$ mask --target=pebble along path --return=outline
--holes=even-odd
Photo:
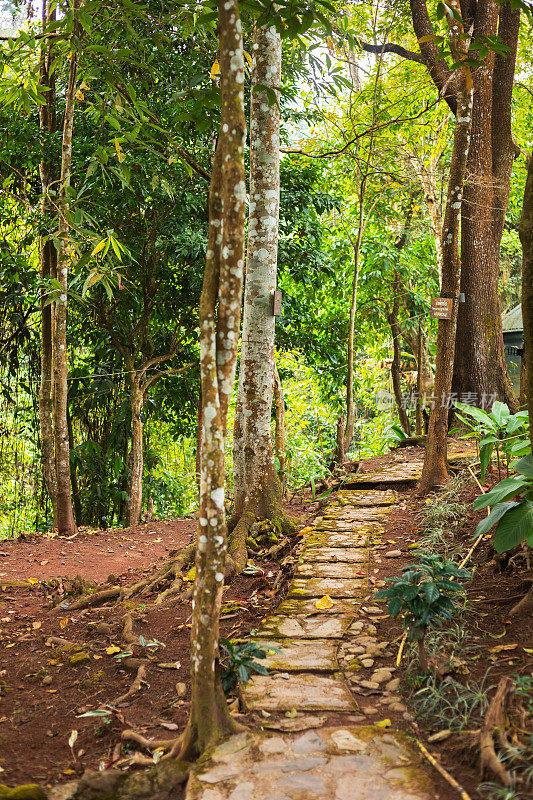
[[[396,691],[399,682],[394,676],[394,667],[379,666],[390,655],[389,642],[379,642],[372,616],[382,615],[382,609],[364,602],[373,589],[369,577],[371,544],[384,532],[383,523],[398,499],[394,491],[359,490],[338,492],[337,500],[325,509],[323,517],[304,530],[300,558],[286,598],[271,617],[267,618],[253,639],[268,650],[267,666],[270,675],[254,677],[243,689],[241,699],[246,710],[263,716],[265,731],[238,734],[216,749],[210,762],[197,769],[187,785],[187,800],[429,800],[436,796],[430,778],[404,734],[370,722],[377,709],[360,707],[357,700],[378,692],[384,718],[388,707],[407,714]],[[408,473],[396,467],[404,482],[419,474],[419,465],[409,465]],[[333,715],[336,724],[327,724]],[[326,594],[333,602],[323,601]]]

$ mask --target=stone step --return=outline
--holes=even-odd
[[[334,639],[340,639],[351,623],[352,615],[340,614],[338,609],[335,605],[336,611],[335,615],[319,614],[308,616],[286,616],[280,613],[273,617],[269,617],[258,632],[257,636],[266,637],[283,638],[288,637],[292,639],[300,638],[307,639],[319,639],[323,638]]]
[[[267,650],[267,657],[259,662],[270,671],[293,672],[333,672],[338,670],[336,655],[338,643],[335,639],[299,639],[293,643],[290,639],[265,640],[260,630],[254,637],[253,641],[260,647]],[[271,651],[272,647],[280,651],[279,653]]]
[[[350,619],[354,617],[361,604],[361,598],[339,598],[333,599],[333,607],[326,609],[322,609],[315,607],[316,599],[297,597],[290,598],[286,597],[276,610],[276,615],[281,615],[293,618],[305,618],[311,621],[317,617],[346,617]]]
[[[345,548],[323,547],[319,548],[305,546],[302,551],[302,557],[308,562],[322,562],[333,563],[337,562],[350,563],[364,563],[368,561],[368,552],[366,548]]]
[[[314,562],[308,563],[304,562],[295,566],[295,572],[298,577],[305,577],[309,578],[318,577],[329,578],[356,579],[359,577],[366,577],[366,569],[361,569],[366,565],[359,563],[332,563]],[[364,571],[364,576],[359,575]]]
[[[436,789],[422,762],[420,754],[402,733],[371,726],[341,726],[337,725],[299,733],[246,732],[235,735],[215,749],[210,760],[197,762],[188,781],[185,800],[429,800],[436,797]]]
[[[387,506],[393,505],[397,502],[398,496],[394,490],[372,490],[354,491],[340,490],[336,496],[337,502],[358,507],[356,508]]]
[[[365,579],[355,580],[344,579],[322,578],[318,577],[307,579],[294,579],[289,588],[288,597],[311,597],[320,598],[326,594],[332,597],[349,598],[353,598],[364,595],[367,589],[367,583]]]
[[[341,677],[337,675],[326,676],[303,673],[297,673],[284,678],[283,673],[271,676],[256,676],[240,689],[241,698],[246,711],[262,710],[268,711],[289,711],[293,709],[300,711],[319,711],[323,710],[352,712],[357,709],[357,704]]]
[[[366,544],[366,540],[362,540],[360,536],[356,532],[346,531],[335,532],[331,531],[322,531],[318,531],[310,535],[307,541],[307,545],[311,548],[326,546],[337,547],[346,547],[351,548],[361,546],[361,544]],[[383,532],[383,528],[375,525],[372,529],[372,535],[377,536]]]
[[[347,488],[385,483],[390,484],[396,484],[406,482],[414,482],[420,480],[422,473],[422,462],[416,461],[392,465],[373,472],[363,473],[358,473],[353,477],[348,479],[344,485]]]

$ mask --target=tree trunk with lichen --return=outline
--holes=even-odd
[[[530,422],[529,432],[531,444],[533,450],[533,156],[529,162],[527,178],[524,196],[522,213],[519,231],[523,254],[522,271],[522,309],[525,355],[525,392]]]
[[[293,523],[283,514],[282,503],[283,488],[275,467],[271,433],[271,422],[275,360],[275,318],[273,314],[274,293],[276,288],[279,206],[279,106],[271,102],[266,90],[252,91],[250,125],[250,197],[246,279],[238,396],[235,417],[233,454],[234,476],[234,511],[230,522],[229,555],[237,572],[245,567],[247,559],[246,540],[250,527],[257,518],[269,519],[278,533],[292,531]],[[274,27],[261,26],[254,29],[252,87],[269,87],[275,92],[281,81],[281,37]]]
[[[445,484],[448,476],[447,461],[448,402],[451,392],[454,367],[454,358],[461,275],[461,260],[459,252],[459,238],[463,190],[471,135],[473,88],[469,66],[459,66],[457,73],[457,112],[442,237],[443,267],[440,297],[452,299],[451,319],[438,319],[437,347],[434,394],[436,398],[431,409],[422,476],[418,486],[418,492],[423,495],[436,486]],[[448,22],[450,30],[450,46],[455,62],[464,61],[468,48],[468,37],[457,20],[448,11]],[[451,6],[456,12],[460,12],[459,4],[456,0]]]
[[[144,396],[133,370],[130,375],[131,432],[132,430],[130,468],[128,484],[128,526],[138,525],[141,517],[143,493],[142,481],[143,477],[144,457],[143,428],[142,412],[144,403]]]
[[[285,426],[286,410],[283,389],[276,363],[274,366],[274,391],[275,413],[275,454],[278,461],[278,475],[282,485],[284,495],[287,489],[287,482],[288,478],[287,473],[286,440],[286,424]]]
[[[61,286],[55,303],[54,314],[53,347],[53,417],[55,460],[57,519],[56,524],[59,535],[72,535],[76,530],[73,512],[70,475],[70,453],[67,418],[68,387],[67,315],[68,267],[70,256],[69,240],[70,228],[68,220],[69,214],[69,201],[67,193],[71,178],[72,144],[78,60],[78,53],[74,43],[70,57],[69,73],[63,124],[61,171],[59,194],[59,224],[58,237],[60,244],[57,259],[57,278]],[[74,11],[79,7],[79,3],[75,0]],[[78,35],[78,26],[75,22],[75,35]]]
[[[48,301],[46,289],[42,289],[40,294],[41,316],[41,378],[39,392],[39,405],[41,460],[44,480],[52,506],[54,525],[57,526],[57,492],[54,451],[54,437],[52,415],[52,390],[53,372],[52,349],[53,328],[52,321],[52,306]],[[47,89],[44,95],[46,101],[39,106],[39,114],[40,128],[51,138],[57,130],[55,79],[52,68],[53,52],[51,42],[44,37],[41,46],[40,77],[40,86]],[[40,166],[42,201],[41,205],[46,227],[51,232],[56,214],[49,190],[57,191],[58,170],[51,155],[48,151],[43,157]],[[42,237],[40,244],[41,279],[45,282],[57,277],[57,253],[54,242],[46,237]],[[42,6],[42,22],[43,34],[55,19],[55,13],[48,0]],[[52,145],[49,138],[46,144],[47,150]]]
[[[507,1],[487,0],[474,0],[468,3],[457,4],[458,13],[463,16],[464,29],[476,37],[498,35],[506,50],[498,53],[490,50],[483,60],[483,66],[473,70],[472,140],[468,157],[461,224],[461,290],[465,295],[465,302],[459,305],[452,391],[460,397],[466,393],[477,398],[477,405],[489,405],[495,396],[507,402],[512,410],[518,410],[518,404],[508,375],[504,357],[499,290],[499,254],[509,194],[512,165],[518,151],[512,139],[511,122],[512,95],[519,28],[520,8]],[[429,17],[426,0],[410,0],[414,30],[419,41],[422,58],[437,88],[458,119],[459,83],[441,55],[435,40],[435,31]]]
[[[226,557],[225,478],[224,450],[228,407],[234,381],[241,305],[244,251],[245,204],[246,196],[243,153],[246,130],[244,111],[244,57],[241,25],[237,0],[218,0],[218,28],[221,75],[221,128],[214,160],[209,199],[209,232],[204,279],[199,311],[200,323],[202,432],[199,521],[191,637],[191,672],[192,684],[190,716],[180,746],[179,757],[188,760],[195,759],[220,740],[240,728],[229,714],[221,684],[218,665],[219,623]]]

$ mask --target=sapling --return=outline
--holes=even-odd
[[[420,666],[425,674],[429,667],[424,641],[428,630],[432,626],[440,626],[444,620],[451,618],[456,610],[454,599],[465,592],[465,587],[457,582],[455,578],[469,578],[471,573],[436,554],[421,556],[419,563],[406,566],[402,571],[402,577],[398,579],[387,579],[394,581],[391,587],[377,593],[375,598],[388,600],[388,613],[395,618],[402,613],[402,626],[406,628],[408,641],[417,643]]]

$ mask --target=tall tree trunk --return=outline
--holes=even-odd
[[[441,298],[452,298],[451,319],[439,319],[438,324],[434,400],[430,416],[423,470],[417,490],[423,495],[435,486],[444,484],[448,477],[447,464],[448,403],[451,393],[454,364],[454,356],[461,273],[461,261],[459,253],[459,234],[463,192],[471,134],[472,122],[473,87],[469,66],[460,66],[457,71],[457,113],[451,161],[442,239],[443,267]],[[452,15],[448,13],[451,51],[455,61],[462,61],[468,51],[468,43],[462,27]],[[460,12],[459,3],[455,0],[451,5],[454,10]]]
[[[500,5],[495,1],[487,3],[487,12],[483,15],[483,5],[478,0],[474,31],[475,35],[494,35],[497,31],[511,50],[507,56],[486,55],[484,67],[473,71],[474,93],[472,132],[464,194],[461,232],[461,251],[462,267],[461,290],[466,296],[459,308],[453,388],[456,393],[476,392],[479,405],[490,406],[496,397],[508,403],[513,412],[518,410],[518,402],[508,375],[504,357],[499,288],[499,253],[509,194],[511,173],[515,152],[511,131],[511,100],[519,23],[520,8],[511,11],[509,1]],[[498,32],[498,9],[500,22]]]
[[[275,318],[273,314],[274,293],[276,288],[279,208],[279,108],[276,102],[270,105],[267,91],[254,91],[255,87],[265,86],[275,91],[281,80],[281,38],[273,26],[261,26],[254,29],[250,137],[250,195],[246,278],[238,395],[235,419],[233,454],[234,476],[234,509],[230,525],[229,553],[238,572],[246,566],[247,556],[246,540],[250,526],[257,517],[269,519],[278,530],[292,529],[292,523],[284,516],[282,508],[282,486],[275,468],[271,432],[271,418],[274,383],[274,362]]]
[[[67,317],[68,264],[70,259],[69,248],[69,202],[67,190],[70,185],[72,153],[72,141],[78,60],[77,51],[74,44],[71,51],[68,82],[63,125],[61,174],[59,194],[59,229],[58,278],[61,288],[55,306],[55,321],[53,343],[54,391],[53,414],[56,480],[57,484],[57,527],[59,535],[72,534],[76,529],[73,515],[70,476],[70,455],[67,420],[68,383]],[[74,9],[78,9],[78,0],[75,0]]]
[[[132,430],[131,453],[131,465],[130,480],[128,489],[129,509],[128,526],[138,525],[141,517],[143,493],[143,475],[144,453],[142,411],[144,403],[144,396],[136,380],[132,379],[130,384],[131,402],[131,414],[132,418],[131,425]]]
[[[411,428],[406,408],[403,402],[400,379],[401,355],[401,349],[400,340],[401,334],[398,319],[400,300],[400,282],[398,273],[395,273],[393,284],[393,292],[394,296],[393,305],[391,310],[387,317],[391,329],[393,346],[393,359],[391,365],[391,376],[394,394],[397,406],[399,418],[402,429],[407,436],[411,436]]]
[[[57,526],[57,490],[54,453],[54,435],[52,417],[52,306],[48,301],[46,289],[42,289],[40,295],[41,317],[41,376],[39,392],[39,406],[41,457],[43,476],[53,510],[54,526]],[[50,40],[42,39],[40,71],[40,85],[48,90],[45,94],[45,103],[39,106],[40,127],[50,138],[57,131],[55,80],[54,73],[51,68],[53,54]],[[49,234],[53,227],[53,220],[56,215],[50,193],[51,187],[57,191],[57,169],[49,150],[51,143],[48,139],[46,143],[47,152],[40,163],[40,171],[42,198],[42,211]],[[46,282],[57,276],[57,252],[51,239],[46,236],[41,238],[40,249],[40,270],[42,280]],[[55,11],[51,10],[49,0],[45,1],[42,8],[42,25],[44,33],[55,18]]]
[[[459,395],[471,393],[478,398],[478,405],[489,405],[495,396],[506,401],[513,410],[517,410],[517,400],[510,382],[504,358],[499,291],[499,253],[509,193],[512,164],[517,151],[511,136],[511,107],[519,24],[520,9],[511,7],[509,0],[499,3],[495,0],[474,0],[462,4],[465,29],[473,28],[473,36],[499,35],[501,40],[510,49],[504,54],[488,53],[482,67],[473,71],[474,88],[472,116],[472,141],[468,158],[461,227],[461,255],[462,267],[461,290],[465,295],[465,302],[460,304],[458,316],[453,391]],[[443,60],[432,37],[434,30],[428,15],[426,0],[410,0],[414,28],[425,64],[437,88],[442,92],[452,111],[457,112],[457,82]]]
[[[282,485],[284,495],[287,488],[287,468],[286,445],[286,426],[285,428],[286,411],[283,388],[276,364],[274,364],[274,391],[275,413],[275,453],[279,463],[278,470],[278,475]]]
[[[244,66],[242,32],[237,0],[218,0],[219,59],[221,68],[221,128],[214,160],[209,199],[209,233],[205,272],[199,312],[200,320],[201,376],[203,416],[203,430],[198,539],[191,636],[191,705],[189,718],[179,753],[179,757],[192,761],[221,739],[238,729],[237,724],[229,714],[220,679],[218,666],[219,620],[224,580],[226,548],[225,485],[224,452],[228,406],[234,382],[242,293],[244,250],[245,202],[246,197],[243,153],[246,130],[244,111]]]
[[[522,309],[526,368],[525,391],[527,399],[530,424],[529,431],[532,449],[533,449],[533,156],[529,162],[523,205],[522,215],[519,229],[523,252],[522,281]]]
[[[83,519],[81,502],[75,466],[71,460],[70,467],[70,473],[75,517],[76,525],[80,527],[83,523]],[[67,405],[67,422],[69,442],[69,453],[73,451],[74,445],[72,419]]]

